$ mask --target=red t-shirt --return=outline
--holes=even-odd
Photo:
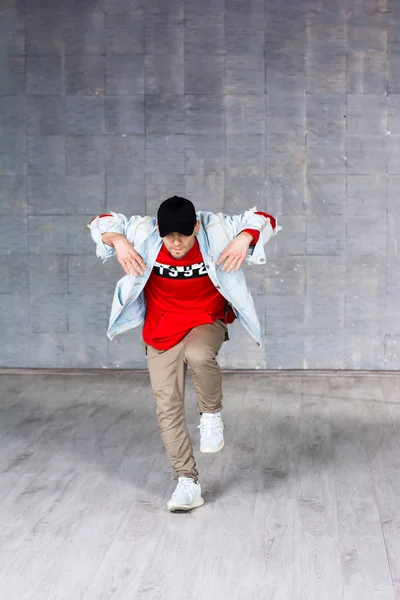
[[[232,309],[224,298],[215,287],[208,275],[197,239],[194,245],[188,253],[181,259],[175,259],[163,245],[159,253],[151,275],[144,289],[147,311],[142,335],[145,343],[161,351],[168,350],[178,343],[196,326],[213,323],[216,319],[221,319],[226,323],[231,323],[236,319]],[[259,238],[260,232],[256,230],[246,229],[254,238],[251,245],[255,245]],[[275,219],[266,213],[257,213],[271,218],[271,224],[275,229]]]
[[[230,316],[229,323],[235,319],[234,314],[226,315],[227,309],[227,301],[214,286],[206,269],[197,239],[194,245],[188,253],[181,259],[175,259],[163,245],[159,253],[151,275],[144,289],[147,310],[143,332],[143,341],[159,350],[168,350],[178,343],[195,327],[203,324],[212,323],[219,318],[226,321],[226,317]]]

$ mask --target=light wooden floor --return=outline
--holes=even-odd
[[[295,377],[226,375],[224,380],[226,449],[214,457],[199,455],[194,391],[188,379],[187,410],[206,502],[205,506],[189,514],[169,514],[165,505],[174,487],[156,426],[153,400],[147,376],[106,374],[102,375],[32,376],[3,375],[0,379],[1,402],[0,431],[0,595],[1,599],[70,600],[251,600],[400,599],[400,378],[383,376],[359,378],[310,376]]]

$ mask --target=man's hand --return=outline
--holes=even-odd
[[[253,239],[253,236],[247,232],[242,232],[230,242],[223,252],[217,262],[217,267],[225,261],[225,263],[221,269],[230,273],[234,267],[237,272],[240,269],[244,261],[247,256],[250,245]]]
[[[131,274],[135,276],[143,275],[146,269],[146,266],[142,258],[134,249],[131,243],[122,235],[118,233],[107,232],[102,235],[102,241],[106,244],[114,247],[118,261],[124,270],[126,274]]]

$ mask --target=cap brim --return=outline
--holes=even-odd
[[[171,229],[172,228],[164,229],[159,225],[159,229],[160,237],[165,237],[170,234],[175,232],[188,237],[192,235],[194,233],[195,225],[179,226],[175,226],[175,228]]]

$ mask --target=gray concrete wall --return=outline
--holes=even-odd
[[[94,256],[94,247],[85,225],[92,216],[108,209],[129,214],[154,214],[161,200],[175,193],[189,196],[199,209],[236,213],[255,205],[276,215],[284,229],[268,246],[268,266],[246,270],[267,342],[262,351],[236,323],[220,356],[223,367],[400,369],[400,275],[398,249],[400,224],[400,3],[395,0],[190,0],[2,1],[0,8],[0,312],[0,366],[49,367],[145,367],[139,331],[126,333],[110,342],[105,335],[114,282],[124,273],[115,260],[104,265]]]

